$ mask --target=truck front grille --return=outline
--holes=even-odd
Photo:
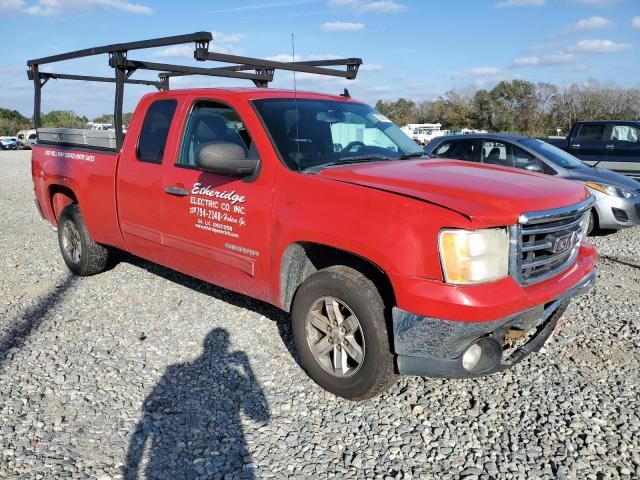
[[[540,282],[556,275],[565,269],[574,262],[577,256],[580,243],[584,237],[589,211],[595,200],[591,197],[576,205],[558,209],[534,212],[528,212],[520,216],[519,223],[513,229],[512,234],[516,241],[512,243],[512,259],[511,266],[514,277],[522,284],[530,284]]]

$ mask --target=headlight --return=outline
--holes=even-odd
[[[509,235],[505,229],[464,230],[452,230],[442,230],[439,235],[439,253],[445,280],[447,283],[468,285],[489,282],[503,278],[508,275],[509,244]]]
[[[636,193],[623,188],[594,182],[587,182],[585,185],[588,187],[600,192],[613,196],[621,198],[631,199],[636,197]]]

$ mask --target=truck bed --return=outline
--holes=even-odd
[[[116,135],[115,131],[96,130],[69,128],[37,128],[38,142],[43,144],[52,145],[80,146],[98,149],[116,150]]]
[[[79,203],[88,229],[91,235],[97,242],[121,248],[125,248],[121,237],[116,210],[116,190],[115,181],[119,154],[109,149],[101,149],[63,144],[59,142],[50,144],[39,142],[32,147],[32,171],[34,183],[34,190],[39,208],[44,218],[56,227],[60,210],[69,203],[70,198]],[[70,130],[68,129],[47,129],[51,130]]]

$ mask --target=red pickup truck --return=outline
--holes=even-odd
[[[358,401],[382,392],[398,374],[468,378],[502,371],[541,347],[556,328],[570,298],[586,290],[595,279],[596,249],[582,240],[592,200],[585,188],[578,184],[533,173],[450,160],[423,160],[422,150],[383,115],[350,97],[258,88],[167,90],[144,96],[137,107],[120,149],[95,145],[111,141],[106,131],[98,143],[88,132],[41,129],[32,156],[32,170],[38,209],[57,229],[63,259],[75,275],[94,275],[104,270],[111,249],[116,248],[290,311],[295,343],[306,372],[319,385],[340,396]]]

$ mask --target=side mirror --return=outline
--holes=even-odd
[[[250,159],[246,158],[246,152],[242,147],[234,143],[224,142],[219,142],[202,145],[196,152],[195,164],[197,168],[206,171],[231,176],[248,176],[255,172],[259,162],[259,159]]]
[[[525,170],[533,172],[542,173],[543,171],[542,167],[537,163],[533,162],[534,163],[530,163],[525,166]]]

